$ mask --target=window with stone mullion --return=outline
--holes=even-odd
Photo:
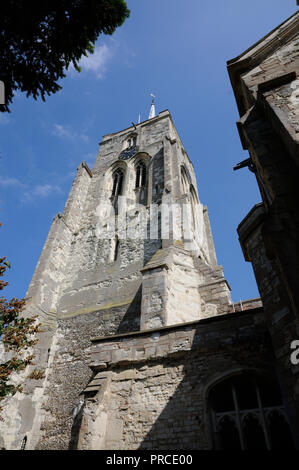
[[[123,172],[120,170],[119,170],[115,172],[113,178],[113,183],[112,196],[118,196],[122,193],[123,177]]]
[[[293,442],[287,418],[284,411],[280,393],[277,384],[271,383],[271,387],[264,382],[258,382],[252,379],[241,381],[237,379],[218,384],[214,389],[211,396],[212,402],[212,419],[216,448],[225,449],[260,449],[293,448]],[[284,436],[282,441],[281,431],[282,427]]]
[[[146,182],[146,168],[144,164],[144,163],[141,162],[137,165],[136,170],[136,182],[135,187],[136,189],[141,187],[145,186]]]

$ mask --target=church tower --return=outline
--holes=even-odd
[[[122,342],[127,335],[159,331],[217,316],[232,311],[230,289],[217,262],[207,209],[199,200],[195,173],[191,162],[176,130],[168,109],[158,114],[151,108],[150,119],[118,132],[103,136],[94,167],[91,171],[84,161],[80,164],[63,213],[55,217],[27,293],[26,315],[38,315],[42,326],[35,352],[37,366],[45,371],[45,379],[27,381],[23,393],[11,399],[6,410],[7,427],[2,437],[5,448],[19,448],[25,435],[29,449],[117,448],[118,437],[110,442],[106,434],[108,424],[118,426],[114,418],[109,418],[105,410],[105,388],[110,380],[107,374],[98,376],[99,371],[106,369],[107,345],[97,346],[95,353],[91,347],[91,338],[116,338]],[[105,382],[100,423],[94,437],[85,414],[89,409],[88,395],[97,390]],[[112,349],[122,350],[115,344]],[[96,359],[97,367],[91,367]]]

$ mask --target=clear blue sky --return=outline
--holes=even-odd
[[[78,165],[84,159],[91,167],[95,160],[99,142],[103,135],[126,128],[141,115],[142,120],[147,119],[150,105],[150,91],[157,96],[157,112],[169,108],[177,129],[196,170],[200,200],[208,205],[219,265],[223,265],[225,275],[231,286],[233,301],[259,296],[250,264],[244,261],[236,231],[238,224],[260,197],[253,174],[246,169],[233,173],[232,166],[249,156],[241,147],[235,123],[238,118],[237,109],[226,69],[226,61],[238,55],[294,13],[297,9],[295,0],[127,0],[131,13],[130,18],[111,36],[102,36],[97,40],[95,56],[82,62],[82,74],[70,71],[62,83],[63,89],[43,102],[30,99],[18,92],[10,114],[0,115],[1,146],[0,151],[0,220],[1,256],[6,256],[13,266],[6,277],[10,284],[4,292],[7,297],[24,297],[53,218],[58,212],[62,212]]]

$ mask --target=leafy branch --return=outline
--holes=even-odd
[[[29,365],[33,363],[34,355],[28,353],[28,349],[37,343],[37,339],[33,337],[39,330],[39,325],[36,321],[36,317],[24,318],[21,314],[27,300],[13,298],[9,300],[1,296],[0,301],[0,339],[4,347],[5,352],[10,352],[10,358],[4,362],[0,363],[0,401],[9,395],[13,395],[18,391],[22,391],[22,385],[13,385],[10,381],[13,372],[19,372],[23,370]],[[10,268],[10,264],[5,257],[0,258],[0,277],[3,277],[7,268]],[[0,279],[0,290],[2,290],[9,284]],[[41,374],[36,372],[34,378],[42,378]]]

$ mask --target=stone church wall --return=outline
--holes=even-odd
[[[90,365],[95,375],[85,391],[85,401],[75,420],[75,427],[80,425],[81,431],[73,445],[83,449],[209,449],[213,447],[213,441],[208,396],[211,385],[224,376],[241,371],[255,371],[272,373],[272,353],[267,337],[262,309],[259,308],[250,312],[243,312],[172,327],[126,335],[94,339],[90,352]]]
[[[28,291],[28,315],[38,313],[42,331],[35,351],[37,364],[45,373],[44,379],[27,381],[23,393],[12,398],[6,410],[6,423],[0,426],[3,430],[3,447],[17,450],[26,435],[28,449],[66,449],[79,445],[78,436],[84,440],[78,426],[79,410],[86,406],[83,393],[93,379],[89,354],[90,338],[96,336],[118,335],[166,325],[219,315],[231,311],[230,289],[224,278],[222,268],[217,266],[215,251],[206,208],[198,203],[197,224],[202,232],[199,236],[193,219],[192,244],[184,246],[184,240],[175,238],[171,227],[169,238],[161,236],[161,221],[158,217],[158,234],[150,238],[151,203],[179,204],[190,201],[192,187],[194,202],[198,199],[195,174],[191,163],[175,129],[169,111],[164,111],[154,118],[129,129],[103,137],[94,169],[90,170],[84,162],[80,165],[63,213],[55,218]],[[133,227],[142,209],[146,216],[146,236],[119,237],[117,254],[115,255],[116,240],[115,233],[103,238],[98,225],[108,223],[111,217],[108,212],[101,212],[101,204],[113,200],[113,173],[116,168],[124,169],[123,189],[129,208],[128,217]],[[142,207],[136,204],[139,190],[136,186],[136,163],[140,158],[145,163],[147,178],[143,190],[147,197]],[[137,143],[135,154],[129,158],[119,159],[130,135],[136,135]],[[186,194],[182,194],[181,173],[183,164],[189,175]],[[154,257],[158,253],[168,261],[167,271],[159,275],[161,260]],[[153,324],[153,318],[158,313],[160,324]],[[91,433],[90,446],[98,438]],[[113,429],[114,418],[108,420]],[[154,293],[152,281],[157,288]],[[157,291],[163,295],[156,298]],[[148,322],[143,321],[148,313]],[[87,426],[82,422],[82,430]],[[158,265],[152,269],[157,260]]]

